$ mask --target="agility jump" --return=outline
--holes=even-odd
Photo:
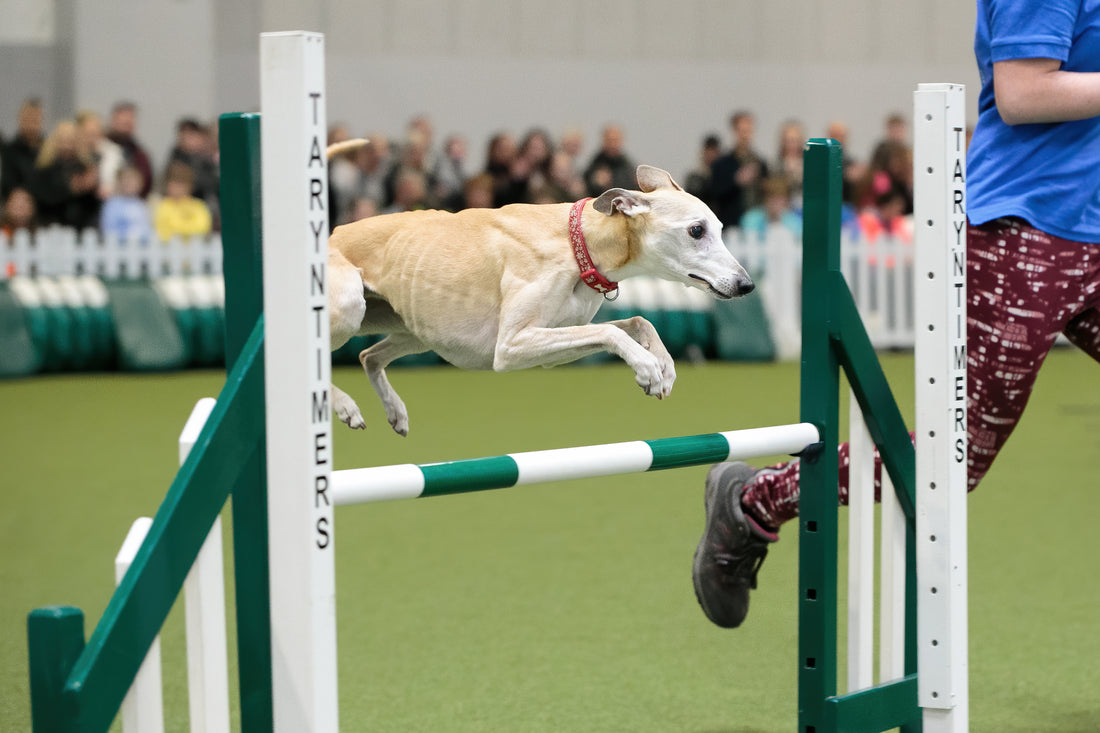
[[[958,544],[957,538],[917,552],[915,525],[924,518],[913,446],[839,272],[839,145],[812,140],[806,151],[802,422],[791,425],[708,435],[528,453],[439,464],[332,471],[327,308],[323,257],[327,219],[314,203],[325,199],[325,161],[314,154],[325,130],[324,40],[318,33],[265,34],[261,47],[263,115],[224,116],[221,123],[227,281],[227,351],[232,365],[225,388],[154,520],[150,532],[87,644],[80,609],[55,607],[33,611],[28,621],[34,730],[106,731],[226,499],[232,495],[242,730],[338,730],[335,622],[334,507],[337,503],[470,491],[543,481],[679,467],[765,454],[804,453],[801,533],[799,730],[872,730],[919,725],[915,610],[906,612],[902,676],[845,696],[836,695],[836,513],[839,369],[844,368],[905,512],[908,609],[916,609],[916,558]],[[919,687],[926,729],[965,730],[965,669],[934,678],[940,658],[922,654]],[[940,247],[940,263],[927,265],[928,280],[954,293],[949,260]],[[965,665],[965,604],[961,628],[934,639],[937,649],[958,645]],[[918,422],[918,436],[951,438],[952,432]],[[945,399],[931,407],[935,421],[956,419]],[[965,485],[941,480],[937,497],[965,493]],[[931,376],[932,385],[948,393],[958,386],[949,376]],[[264,255],[262,296],[254,264],[260,261],[261,225]],[[943,464],[952,454],[934,448],[920,451]],[[959,575],[948,572],[944,587],[959,589]],[[938,212],[927,227],[948,229]],[[935,522],[942,518],[939,509],[926,512]],[[952,532],[961,527],[942,513]],[[956,561],[937,557],[937,568]]]

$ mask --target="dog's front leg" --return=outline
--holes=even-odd
[[[626,327],[606,323],[552,328],[529,327],[506,332],[502,329],[498,340],[494,357],[494,371],[507,371],[535,366],[550,366],[570,362],[599,351],[608,351],[620,357],[634,370],[636,383],[648,394],[662,398],[670,393],[675,377],[675,369],[671,358],[650,324],[639,318],[650,329],[649,347],[642,345]],[[634,330],[644,331],[644,327],[634,326]]]
[[[647,320],[639,315],[627,319],[608,321],[604,323],[620,328],[641,346],[658,358],[662,364],[663,376],[670,385],[675,381],[676,375],[674,361],[653,325]]]

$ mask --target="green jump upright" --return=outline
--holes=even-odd
[[[267,618],[266,508],[264,489],[264,417],[263,326],[258,305],[263,296],[247,289],[260,287],[253,275],[258,262],[258,223],[259,177],[258,117],[244,115],[222,120],[222,182],[226,248],[225,271],[231,312],[227,332],[228,376],[214,409],[156,513],[145,540],[86,643],[82,611],[70,606],[50,606],[30,612],[27,623],[32,721],[34,733],[107,732],[141,664],[163,624],[215,520],[231,493],[234,497],[234,533],[238,607],[241,670],[242,730],[251,731],[271,730],[270,639],[263,620]]]
[[[840,269],[841,146],[833,140],[812,139],[804,151],[804,207],[802,317],[801,421],[816,425],[823,441],[819,452],[803,456],[800,468],[799,691],[799,733],[846,733],[887,730],[900,726],[908,733],[921,730],[921,710],[918,705],[916,671],[915,545],[914,538],[915,456],[910,437]],[[906,631],[905,678],[843,695],[837,695],[837,623],[839,377],[842,368],[863,412],[870,434],[893,483],[907,522]]]
[[[232,495],[232,529],[241,727],[245,733],[273,730],[268,543],[265,396],[262,386],[255,413],[258,424],[257,449],[245,459]],[[263,322],[262,201],[260,114],[223,114],[219,120],[223,265],[225,285],[226,339],[227,364],[235,363],[249,332]]]
[[[262,329],[258,324],[245,344],[212,413],[157,512],[145,540],[86,644],[81,649],[83,618],[78,608],[50,607],[33,611],[28,618],[32,723],[35,733],[107,731],[150,647],[159,632],[215,520],[246,465],[257,450],[264,423],[256,413],[257,400],[263,400]]]

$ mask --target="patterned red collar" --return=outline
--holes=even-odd
[[[587,285],[605,296],[618,290],[618,283],[609,280],[597,271],[591,259],[586,243],[581,224],[581,214],[585,204],[592,198],[584,198],[574,203],[570,212],[569,225],[570,241],[581,272],[580,279]]]

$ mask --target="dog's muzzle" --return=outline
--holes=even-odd
[[[755,285],[751,278],[746,277],[737,277],[726,288],[726,283],[723,282],[717,285],[705,278],[695,274],[689,274],[688,277],[705,284],[711,293],[716,297],[723,300],[727,300],[746,295],[755,289]]]

